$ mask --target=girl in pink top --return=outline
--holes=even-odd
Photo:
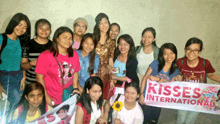
[[[64,98],[63,95],[64,91],[68,90],[71,93],[79,92],[77,87],[78,79],[78,72],[80,69],[80,65],[78,55],[75,50],[73,50],[71,46],[72,42],[73,34],[71,30],[69,28],[65,27],[59,27],[55,32],[53,39],[53,44],[50,50],[45,51],[41,53],[38,59],[35,71],[36,73],[36,77],[37,81],[41,83],[44,87],[46,89],[45,92],[46,101],[50,106],[61,104]]]

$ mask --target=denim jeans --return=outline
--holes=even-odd
[[[190,111],[182,110],[178,110],[178,113],[177,124],[183,124],[185,121],[185,124],[194,124],[195,121],[199,113],[199,112]]]
[[[13,106],[14,107],[19,101],[23,92],[24,91],[19,91],[20,87],[20,82],[23,76],[22,71],[20,71],[20,72],[14,75],[7,74],[7,75],[0,74],[0,80],[1,84],[7,93],[7,97],[8,95],[7,99],[10,103],[9,107],[11,110]]]

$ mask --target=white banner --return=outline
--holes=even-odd
[[[200,112],[216,114],[220,114],[220,99],[217,95],[217,94],[220,89],[220,85],[207,84],[201,83],[180,82],[177,82],[179,81],[164,83],[159,83],[154,81],[148,80],[147,81],[145,96],[145,104],[152,106],[167,108],[185,110],[195,111]]]
[[[73,96],[58,106],[56,107],[52,110],[46,113],[39,118],[27,124],[66,124],[70,123],[70,121],[72,117],[75,112],[76,101],[77,99],[77,95],[75,95]]]

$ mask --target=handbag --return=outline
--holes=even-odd
[[[112,117],[113,109],[111,105],[109,112],[108,113],[108,124],[112,124]],[[117,97],[114,102],[117,101],[118,101],[119,98],[121,94],[118,94]]]
[[[71,86],[66,89],[64,89],[64,84],[63,75],[64,77],[63,72],[59,63],[56,57],[55,57],[57,64],[58,64],[61,75],[61,81],[63,89],[62,102],[63,102],[69,98],[70,98],[71,91],[73,90],[73,86],[72,88]]]

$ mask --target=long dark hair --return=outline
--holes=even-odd
[[[118,45],[121,39],[125,40],[130,46],[129,52],[128,53],[128,57],[127,55],[128,59],[130,56],[134,59],[136,59],[135,45],[132,38],[129,34],[126,34],[122,35],[118,38],[117,43],[117,47],[114,52],[114,56],[115,60],[120,54],[120,52],[118,46]]]
[[[22,13],[16,13],[11,19],[8,24],[5,30],[5,33],[8,34],[12,34],[14,30],[14,29],[23,19],[27,24],[27,29],[25,33],[23,34],[24,35],[18,36],[22,45],[22,46],[26,46],[26,45],[30,39],[31,31],[31,26],[30,21],[28,17]]]
[[[59,52],[58,51],[57,43],[57,39],[61,34],[65,32],[69,32],[72,36],[73,39],[73,32],[67,27],[59,27],[55,32],[53,38],[53,43],[50,49],[50,52],[53,53],[54,58],[55,57],[57,57]],[[68,57],[73,57],[73,50],[71,45],[67,50],[68,54]]]
[[[22,105],[22,111],[20,115],[18,116],[17,121],[22,122],[20,123],[25,123],[26,118],[27,114],[27,112],[29,109],[29,104],[26,98],[25,99],[25,95],[27,97],[29,93],[33,91],[34,90],[41,90],[44,95],[44,87],[42,86],[43,85],[37,82],[33,82],[29,84],[28,84],[25,88],[22,96],[18,104],[14,107],[10,113],[14,114],[14,111],[19,107]],[[40,109],[41,114],[42,116],[45,112],[46,114],[46,103],[45,94],[43,97],[43,100],[39,107]]]
[[[92,112],[91,101],[91,99],[88,93],[87,94],[87,90],[90,90],[95,84],[100,86],[102,90],[103,93],[103,83],[101,79],[99,77],[95,76],[96,77],[91,77],[88,79],[87,80],[85,83],[85,84],[82,95],[81,94],[79,101],[77,101],[81,103],[83,107],[85,107],[86,110],[88,114]],[[101,108],[102,107],[103,99],[103,95],[101,95],[97,102],[97,108]]]
[[[165,61],[163,56],[164,52],[164,49],[169,49],[175,54],[175,58],[173,62],[172,63],[169,73],[169,75],[170,75],[175,72],[176,67],[175,63],[176,65],[177,57],[177,51],[176,46],[172,43],[166,43],[164,44],[163,44],[159,50],[158,61],[159,61],[158,72],[160,72],[163,68],[165,65]]]
[[[37,30],[40,25],[43,25],[48,24],[48,25],[50,29],[50,34],[51,32],[51,26],[50,22],[46,19],[41,19],[37,20],[37,22],[35,24],[35,36],[39,35],[37,34]]]
[[[94,27],[94,31],[93,36],[94,34],[94,39],[97,43],[100,39],[100,35],[101,37],[100,32],[99,25],[101,21],[102,18],[106,18],[108,20],[109,28],[107,32],[108,38],[107,36],[107,40],[109,38],[109,34],[108,36],[110,29],[110,23],[107,15],[103,13],[99,13],[96,17],[95,19],[96,23]]]
[[[88,71],[90,75],[94,73],[94,66],[95,54],[95,50],[97,43],[94,39],[94,38],[93,34],[89,33],[85,34],[82,38],[81,43],[79,49],[80,50],[84,49],[83,48],[83,46],[82,46],[84,41],[88,38],[91,38],[94,44],[94,48],[89,54],[89,58],[90,56],[89,61],[89,66]]]
[[[31,25],[28,17],[22,13],[16,13],[11,19],[8,24],[5,31],[6,34],[12,34],[14,30],[14,29],[20,22],[20,21],[24,20],[27,24],[27,29],[25,33],[22,35],[29,35],[30,37]]]
[[[152,32],[154,39],[156,38],[156,32],[154,28],[152,27],[148,27],[144,29],[142,33],[142,38],[144,34],[144,33],[148,31]],[[151,43],[155,46],[157,46],[156,43],[156,41],[155,41]],[[143,46],[142,39],[140,43],[141,43],[141,46]]]

